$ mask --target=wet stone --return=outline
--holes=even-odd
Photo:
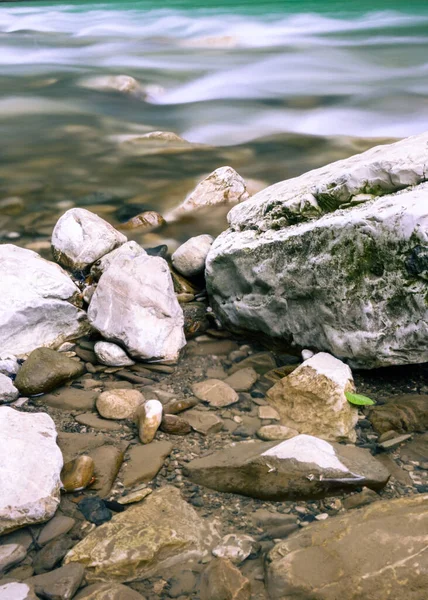
[[[91,496],[85,498],[78,503],[78,507],[85,519],[96,525],[100,525],[105,522],[109,521],[113,515],[112,511],[107,508],[103,500],[97,496]]]

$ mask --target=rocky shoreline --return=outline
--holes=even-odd
[[[165,218],[152,212],[134,216],[120,231],[87,209],[71,208],[57,222],[52,233],[53,263],[33,251],[10,244],[0,245],[0,442],[3,452],[0,512],[0,599],[111,600],[163,599],[238,600],[334,599],[349,600],[424,600],[426,592],[428,522],[428,390],[424,349],[426,321],[425,214],[421,203],[427,193],[423,163],[428,140],[426,135],[376,149],[327,167],[322,173],[314,172],[250,196],[244,180],[230,166],[215,170],[165,219],[170,222],[215,209],[229,210],[229,230],[216,239],[206,234],[189,238],[171,252],[163,245],[144,248],[127,235],[158,230]],[[320,248],[313,233],[312,258],[305,254],[313,280],[301,277],[300,297],[288,284],[307,268],[295,258],[301,250],[288,238],[333,227],[339,233],[352,227],[352,242],[358,250],[360,234],[371,240],[371,258],[383,252],[386,237],[391,255],[380,274],[370,262],[362,279],[344,271],[346,264],[325,260],[332,247]],[[339,303],[339,289],[326,305],[307,301],[330,280],[340,267],[350,294]],[[356,406],[347,398],[356,392],[374,399],[375,406]],[[391,314],[388,299],[401,289],[402,307]],[[395,220],[385,236],[381,205]],[[323,184],[335,198],[335,207],[324,203]],[[392,364],[396,367],[362,372],[355,366],[377,367]],[[278,347],[278,337],[288,341],[288,348]],[[308,194],[322,199],[317,207]]]

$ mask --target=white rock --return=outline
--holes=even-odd
[[[355,388],[350,368],[342,362],[327,353],[318,353],[303,363],[290,374],[279,381],[267,391],[267,399],[278,412],[282,424],[303,433],[312,435],[333,441],[345,441],[356,442],[355,426],[358,420],[358,411],[356,407],[350,404],[345,396],[345,392],[354,392]]]
[[[82,87],[99,91],[116,91],[139,98],[144,98],[146,94],[145,89],[137,80],[130,76],[126,75],[110,75],[104,76],[98,76],[81,79],[79,85]]]
[[[303,361],[310,359],[313,355],[314,357],[314,352],[308,349],[304,349],[303,351],[302,349],[301,356]]]
[[[117,258],[124,256],[131,258],[147,254],[145,250],[138,244],[134,241],[130,241],[125,243],[118,248],[107,254],[93,264],[90,272],[92,276],[98,280],[103,273],[110,267]]]
[[[75,270],[84,270],[103,256],[127,241],[126,237],[107,222],[88,210],[80,208],[74,208],[67,211],[57,222],[52,233],[52,248],[55,260],[65,267]]]
[[[20,369],[20,365],[16,357],[10,354],[2,354],[0,357],[0,374],[11,376],[16,375]]]
[[[88,311],[89,321],[106,339],[121,344],[132,357],[143,359],[176,359],[181,348],[185,345],[183,312],[175,296],[173,284],[168,265],[164,259],[144,254],[133,258],[126,256],[119,256],[104,273],[100,279],[97,289],[92,298]]]
[[[162,420],[163,406],[159,400],[153,399],[146,402],[140,416],[139,425],[139,436],[142,443],[145,444],[149,443],[153,440]]]
[[[210,248],[214,240],[213,236],[207,235],[200,235],[189,239],[176,250],[171,257],[174,268],[185,277],[193,277],[203,273],[205,266],[205,262]]]
[[[217,546],[213,548],[212,553],[215,557],[228,559],[235,564],[240,564],[251,554],[256,552],[259,546],[255,539],[250,536],[243,534],[227,534],[220,542]]]
[[[60,474],[63,464],[62,454],[56,443],[57,434],[53,420],[45,413],[23,413],[8,407],[0,407],[0,454],[2,458],[2,467],[0,471],[0,535],[27,525],[45,522],[53,516],[59,504],[61,483]]]
[[[38,600],[33,590],[29,585],[25,583],[14,582],[10,582],[0,586],[0,600]]]
[[[96,407],[101,416],[108,419],[127,419],[131,418],[136,414],[139,407],[144,403],[145,399],[142,393],[134,389],[116,389],[102,392],[98,397],[96,401]]]
[[[204,179],[197,186],[186,198],[180,205],[165,216],[165,221],[174,221],[189,215],[204,208],[223,205],[224,206],[232,206],[249,198],[245,182],[239,174],[232,167],[226,166],[217,169]]]
[[[99,362],[104,365],[116,367],[125,366],[130,366],[135,364],[135,362],[127,356],[126,352],[119,346],[113,343],[100,341],[95,344],[94,351]]]
[[[19,393],[18,389],[14,386],[12,381],[9,377],[5,375],[0,373],[0,403],[11,402],[15,400],[19,397]]]
[[[372,368],[391,365],[428,362],[428,308],[426,302],[428,214],[426,172],[428,133],[387,146],[378,147],[364,153],[270,187],[232,209],[228,216],[230,228],[214,241],[206,262],[207,287],[215,313],[228,328],[256,334],[260,332],[287,347],[318,348],[346,360],[351,367]],[[358,205],[353,200],[361,201],[361,192],[371,191],[370,200]]]
[[[33,251],[6,244],[0,246],[0,296],[1,300],[0,319],[0,348],[3,355],[11,354],[17,356],[24,355],[41,346],[56,348],[69,339],[74,339],[86,333],[89,329],[85,313],[72,304],[80,292],[66,272],[57,265],[43,259]]]

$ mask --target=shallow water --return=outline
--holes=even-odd
[[[263,2],[190,1],[180,0],[161,3],[146,0],[97,2],[0,2],[0,73],[1,197],[17,195],[25,199],[27,223],[15,217],[15,230],[23,236],[46,235],[55,214],[69,203],[92,206],[104,202],[104,212],[118,218],[116,207],[124,202],[162,210],[180,201],[201,175],[223,164],[231,164],[243,174],[271,183],[333,160],[375,143],[328,138],[335,135],[386,138],[406,136],[428,129],[428,3],[424,0],[411,0],[405,4],[391,0],[360,1],[356,7],[334,0],[291,0]],[[153,130],[172,130],[193,143],[216,146],[193,149],[150,147],[125,142],[130,137]],[[140,87],[132,94],[99,88],[99,77],[124,74],[137,79]],[[8,233],[12,222],[0,219],[0,232]],[[30,220],[28,213],[37,215],[37,224]],[[224,223],[211,224],[218,231]]]

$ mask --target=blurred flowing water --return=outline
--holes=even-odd
[[[24,241],[47,235],[59,212],[74,204],[98,208],[113,222],[122,220],[145,207],[161,211],[181,201],[203,174],[228,163],[244,175],[268,184],[370,147],[379,141],[415,134],[428,129],[428,6],[427,0],[360,0],[357,4],[334,0],[202,1],[111,0],[100,3],[87,1],[67,2],[0,2],[0,198],[19,195],[26,207],[20,214],[0,216],[0,236],[16,230]],[[153,130],[174,131],[197,146],[148,142],[138,136]],[[106,76],[128,75],[138,81],[138,88],[122,92],[109,87]],[[223,222],[209,224],[214,232],[224,227]],[[255,182],[254,189],[264,184]]]

